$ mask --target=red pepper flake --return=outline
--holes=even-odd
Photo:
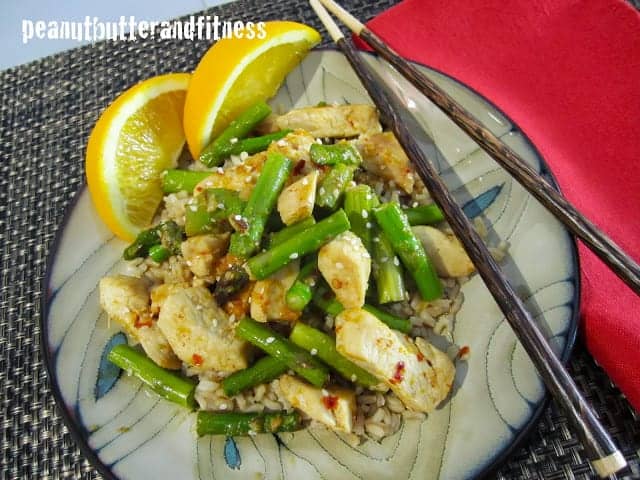
[[[147,327],[151,327],[153,322],[152,317],[149,315],[144,315],[142,316],[136,316],[136,318],[134,322],[134,327],[137,328]]]
[[[201,186],[197,186],[195,189],[195,191],[199,193],[202,192],[203,188]]]
[[[416,355],[419,362],[424,361],[425,358],[423,354],[419,351],[418,351]]]
[[[293,172],[292,172],[294,176],[296,176],[300,175],[305,166],[306,163],[305,160],[299,160],[294,167]]]
[[[397,384],[403,381],[403,377],[405,369],[405,365],[403,361],[399,361],[396,365],[395,367],[395,371],[393,376],[390,380],[390,383],[395,384]]]
[[[329,410],[334,410],[337,408],[338,402],[338,397],[333,395],[327,395],[322,397],[322,401],[325,407]]]
[[[203,357],[198,354],[193,354],[192,357],[192,362],[194,366],[201,366],[203,363]]]
[[[458,353],[458,358],[463,359],[469,354],[470,350],[470,348],[469,347],[465,345],[466,346],[461,347]]]

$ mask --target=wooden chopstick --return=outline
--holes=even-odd
[[[453,231],[457,235],[491,293],[551,392],[573,422],[592,461],[594,468],[601,477],[607,477],[626,466],[625,459],[597,418],[589,403],[585,400],[520,299],[503,275],[496,262],[466,216],[431,165],[423,151],[414,140],[408,128],[401,120],[399,112],[403,110],[394,94],[380,81],[376,80],[373,73],[365,63],[352,43],[346,39],[338,27],[318,0],[310,0],[311,5],[337,45],[345,55],[384,118],[388,121],[398,140],[413,163],[431,195],[442,210]]]
[[[374,49],[382,57],[395,67],[400,73],[437,106],[523,186],[531,194],[589,248],[622,280],[638,295],[640,295],[640,266],[613,241],[582,214],[515,152],[497,137],[476,118],[423,73],[393,50],[381,39],[345,10],[333,0],[320,0],[324,5],[355,33]]]

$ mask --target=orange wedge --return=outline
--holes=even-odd
[[[85,163],[88,186],[95,206],[99,215],[113,233],[124,240],[131,241],[141,229],[149,226],[162,199],[161,175],[164,170],[174,167],[185,143],[183,124],[184,103],[190,75],[181,73],[158,76],[141,82],[120,95],[101,115],[89,138]]]
[[[265,22],[266,35],[262,38],[232,38],[219,40],[204,55],[193,74],[186,97],[184,115],[184,127],[189,149],[194,158],[198,158],[202,150],[236,117],[250,106],[260,100],[266,100],[274,95],[287,74],[301,61],[310,49],[320,41],[320,34],[310,27],[299,23],[284,21]]]

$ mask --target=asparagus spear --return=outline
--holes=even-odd
[[[403,275],[402,267],[396,256],[386,235],[376,227],[375,236],[372,243],[373,247],[373,274],[376,281],[376,288],[378,295],[378,303],[383,304],[405,300],[406,292]]]
[[[232,235],[229,252],[240,258],[247,258],[257,250],[268,218],[275,205],[279,194],[292,168],[292,162],[280,153],[269,153],[260,175],[244,209],[242,216],[249,226],[244,233],[237,232]]]
[[[311,286],[308,282],[309,278],[317,269],[317,256],[315,256],[306,262],[301,268],[295,281],[286,293],[285,300],[289,308],[296,311],[302,311],[311,300],[313,292]]]
[[[336,349],[335,340],[326,334],[305,324],[297,322],[290,335],[290,340],[297,345],[307,350],[316,355],[328,365],[334,369],[346,379],[359,384],[365,387],[373,387],[379,385],[381,381],[340,354]]]
[[[292,260],[313,252],[337,235],[349,229],[350,225],[347,217],[343,210],[339,210],[328,217],[307,229],[295,235],[281,243],[249,259],[247,265],[251,275],[257,279],[264,279],[284,266]]]
[[[398,317],[385,311],[368,304],[365,304],[362,308],[375,316],[389,327],[407,334],[411,329],[411,324],[410,320]],[[345,309],[339,301],[338,301],[325,289],[319,289],[313,297],[313,303],[324,312],[329,315],[336,316]]]
[[[227,152],[224,153],[227,155],[238,155],[243,152],[245,152],[251,155],[263,151],[267,149],[272,142],[282,139],[293,130],[285,129],[261,136],[248,138],[238,141],[230,146]]]
[[[281,335],[271,330],[267,326],[249,318],[244,318],[238,324],[236,328],[236,335],[241,338],[248,341],[268,354],[276,358],[293,370],[312,384],[319,387],[323,386],[328,379],[328,371],[326,367],[306,351],[292,343]]]
[[[342,197],[344,191],[347,185],[353,178],[355,167],[351,165],[347,165],[343,163],[338,163],[333,167],[321,182],[319,186],[316,198],[316,204],[321,207],[331,210],[335,209]]]
[[[421,205],[414,207],[404,209],[404,211],[407,216],[408,221],[411,226],[420,225],[426,225],[438,223],[444,221],[444,216],[439,207],[435,204],[430,204],[428,205]]]
[[[285,373],[290,368],[276,358],[268,355],[258,360],[255,364],[248,368],[237,371],[225,378],[222,382],[222,386],[224,391],[227,396],[233,396],[247,389],[260,384],[267,383]]]
[[[249,282],[249,277],[245,269],[239,265],[233,265],[225,271],[216,283],[213,293],[213,295],[219,305],[222,305],[228,301],[239,292],[244,289]]]
[[[295,235],[299,233],[303,232],[312,226],[316,223],[314,217],[308,217],[298,222],[288,226],[278,231],[273,233],[270,237],[266,247],[271,248],[281,243]]]
[[[260,101],[247,109],[234,120],[229,125],[222,133],[201,152],[199,159],[202,163],[209,167],[217,166],[221,164],[224,159],[229,156],[229,152],[233,146],[234,143],[248,135],[254,127],[267,117],[271,112],[271,108],[264,101]]]
[[[176,169],[170,169],[165,171],[162,180],[162,188],[164,193],[174,193],[182,191],[192,192],[198,183],[210,176],[212,172],[202,171],[195,171]]]
[[[374,211],[376,220],[386,235],[393,249],[398,255],[402,262],[414,279],[421,295],[424,300],[433,300],[442,296],[442,285],[421,243],[415,236],[411,229],[406,216],[396,202],[385,203]]]
[[[170,401],[192,409],[196,406],[194,398],[194,394],[196,386],[195,382],[181,377],[169,371],[162,368],[157,365],[143,353],[127,345],[120,344],[113,347],[108,355],[108,360],[124,370],[133,374],[159,395]]]
[[[296,410],[290,413],[286,412],[258,413],[242,413],[236,412],[220,413],[203,411],[199,411],[197,417],[196,428],[198,436],[214,434],[231,436],[250,435],[260,433],[267,433],[288,432],[297,430],[301,428],[301,419],[300,415]]]
[[[162,263],[169,258],[171,254],[169,250],[165,247],[160,244],[153,246],[149,248],[149,257],[158,263]]]
[[[160,243],[160,235],[157,226],[146,230],[144,230],[138,234],[135,240],[130,245],[126,247],[123,253],[123,258],[126,260],[132,260],[141,257],[146,257],[150,248]]]
[[[349,219],[351,226],[351,230],[360,237],[367,251],[372,252],[372,238],[373,220],[372,209],[379,205],[379,200],[372,190],[368,185],[357,185],[359,186],[347,189],[345,193],[344,204],[344,209]]]
[[[343,163],[349,165],[360,165],[362,162],[362,158],[358,150],[351,144],[344,142],[342,143],[337,143],[332,145],[312,144],[309,151],[311,160],[316,164],[325,165],[335,165],[339,163]]]

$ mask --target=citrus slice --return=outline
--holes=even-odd
[[[268,99],[275,94],[285,77],[320,40],[320,34],[310,27],[296,22],[281,21],[265,22],[265,38],[226,38],[220,40],[212,46],[202,58],[192,76],[185,103],[184,127],[189,149],[194,158],[198,158],[203,148],[209,144],[231,121],[255,102]]]
[[[88,187],[99,215],[113,233],[124,240],[131,241],[139,231],[150,224],[162,199],[161,175],[164,170],[175,166],[184,146],[185,140],[183,125],[184,102],[190,74],[177,73],[153,77],[134,86],[119,96],[102,114],[96,124],[89,139],[85,163]]]

